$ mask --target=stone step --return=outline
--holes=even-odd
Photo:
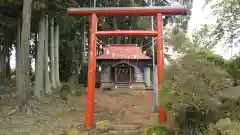
[[[119,88],[129,88],[129,85],[116,85],[118,89]]]
[[[117,83],[114,85],[118,87],[116,88],[129,88],[129,83]]]

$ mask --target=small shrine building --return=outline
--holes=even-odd
[[[106,47],[103,48],[104,52],[102,55],[97,56],[97,63],[101,65],[100,78],[100,87],[103,88],[113,88],[111,87],[118,88],[124,87],[135,88],[150,87],[151,83],[150,75],[152,63],[152,58],[148,56],[145,55],[142,51],[140,47],[139,47],[135,44],[111,44]]]

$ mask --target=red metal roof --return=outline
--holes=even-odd
[[[149,59],[153,59],[151,57],[147,56],[146,55],[142,53],[141,49],[135,44],[111,44],[106,47],[104,47],[104,54],[103,54],[99,56],[97,56],[98,61],[100,59],[147,59],[145,60]]]

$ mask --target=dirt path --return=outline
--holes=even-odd
[[[0,135],[43,135],[41,134],[50,135],[59,135],[65,130],[72,126],[83,126],[84,124],[85,116],[86,96],[80,97],[73,97],[69,100],[67,105],[57,98],[47,97],[42,104],[38,104],[32,100],[32,104],[41,110],[39,114],[28,114],[28,116],[24,116],[20,114],[16,114],[10,117],[0,117]],[[95,111],[95,121],[108,120],[112,123],[121,124],[136,124],[142,127],[146,127],[150,122],[150,118],[152,111],[152,91],[140,91],[122,90],[103,92],[99,90],[96,90]],[[8,107],[3,107],[2,112],[6,111],[11,109]]]
[[[147,124],[149,121],[149,117],[152,111],[152,99],[151,92],[149,91],[134,91],[130,92],[125,90],[121,91],[117,90],[119,91],[103,92],[98,92],[96,99],[98,103],[96,104],[96,108],[105,108],[112,112],[111,116],[115,118],[112,118],[118,122],[126,123]]]

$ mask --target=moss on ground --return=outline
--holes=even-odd
[[[98,121],[96,125],[96,128],[101,132],[106,132],[110,130],[111,123],[109,122],[111,121],[105,120],[101,120],[103,121]]]
[[[144,134],[145,135],[169,135],[168,132],[169,134],[169,130],[163,125],[153,125],[153,126],[146,128],[145,127]]]

